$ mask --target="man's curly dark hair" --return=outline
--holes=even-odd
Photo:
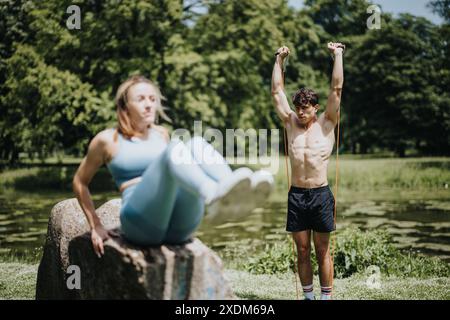
[[[319,103],[319,98],[317,94],[312,90],[307,88],[300,88],[292,97],[292,101],[295,107],[296,106],[301,106],[306,105],[310,103],[314,106]]]

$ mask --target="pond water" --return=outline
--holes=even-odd
[[[450,199],[430,200],[395,200],[387,201],[359,199],[346,199],[338,203],[337,229],[342,229],[354,224],[364,230],[383,228],[388,230],[394,237],[395,245],[401,248],[410,248],[425,254],[440,257],[450,263]],[[0,253],[19,257],[31,255],[37,260],[41,255],[47,229],[48,218],[52,208],[58,202],[75,196],[70,191],[60,192],[50,191],[35,187],[30,181],[28,186],[37,191],[24,190],[23,185],[19,187],[9,187],[0,189]],[[263,207],[256,209],[247,218],[235,223],[227,223],[219,226],[201,225],[196,236],[223,256],[230,254],[234,256],[244,255],[263,249],[266,244],[285,238],[286,202],[278,199],[285,199],[282,194],[265,203]],[[109,190],[100,190],[92,193],[96,207],[111,199],[119,197],[119,193]]]
[[[390,202],[376,201],[362,201],[338,203],[337,226],[338,231],[350,226],[356,226],[363,230],[383,228],[393,235],[394,244],[401,249],[408,249],[432,256],[438,256],[450,263],[450,201],[436,200],[403,200]],[[244,247],[262,250],[268,242],[285,239],[286,203],[278,201],[267,202],[264,208],[257,209],[246,219],[237,223],[229,223],[215,228],[204,225],[199,230],[199,236],[217,250],[231,250],[234,256],[239,255],[235,250],[243,250]],[[236,246],[230,246],[233,242]]]

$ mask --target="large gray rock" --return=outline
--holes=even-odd
[[[182,245],[165,245],[154,247],[139,247],[128,242],[121,236],[108,239],[104,244],[105,254],[99,259],[93,251],[87,221],[76,199],[71,199],[58,203],[53,209],[50,219],[44,253],[38,272],[36,299],[231,299],[235,298],[223,273],[222,263],[218,256],[198,239],[193,239]],[[100,219],[107,229],[119,229],[120,198],[106,203],[97,210]],[[73,280],[74,273],[65,273],[70,265],[79,266],[80,282],[80,289],[68,289],[67,282]]]
[[[69,243],[72,239],[89,231],[89,226],[86,218],[76,198],[72,198],[60,202],[55,205],[51,211],[43,254],[38,270],[36,289],[36,299],[73,299],[77,298],[78,294],[76,290],[68,290],[66,283],[67,275],[66,270],[70,266],[68,252]],[[117,228],[120,224],[119,215],[121,202],[120,199],[114,199],[102,205],[96,212],[104,226],[108,229],[112,229]]]

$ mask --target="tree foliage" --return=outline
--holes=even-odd
[[[204,125],[224,130],[228,128],[265,128],[282,127],[273,108],[270,93],[270,82],[275,50],[284,44],[291,48],[291,55],[285,72],[287,94],[292,94],[298,87],[305,86],[315,89],[319,94],[323,111],[328,92],[332,62],[325,45],[329,41],[346,42],[344,97],[342,111],[343,150],[355,152],[390,150],[402,155],[409,149],[425,154],[448,154],[450,121],[448,112],[450,79],[448,0],[431,1],[430,7],[444,18],[445,24],[435,25],[423,18],[404,15],[395,18],[383,12],[382,29],[366,30],[368,0],[307,0],[303,9],[297,10],[288,6],[287,0],[212,0],[208,1],[192,0],[104,0],[55,1],[3,0],[0,5],[0,159],[16,162],[21,154],[27,157],[45,157],[57,152],[80,155],[85,152],[88,141],[100,130],[114,125],[115,117],[113,98],[118,85],[132,74],[142,74],[158,83],[166,97],[173,128],[192,128],[194,120],[202,120]],[[73,3],[81,9],[81,29],[68,29],[66,22],[70,15],[66,10]]]

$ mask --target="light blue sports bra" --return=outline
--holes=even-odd
[[[167,148],[167,143],[161,133],[152,127],[149,131],[148,139],[144,140],[134,137],[131,139],[126,139],[118,132],[118,141],[119,145],[117,153],[107,165],[107,166],[113,177],[118,188],[123,183],[131,179],[141,176],[150,163],[160,155]]]

